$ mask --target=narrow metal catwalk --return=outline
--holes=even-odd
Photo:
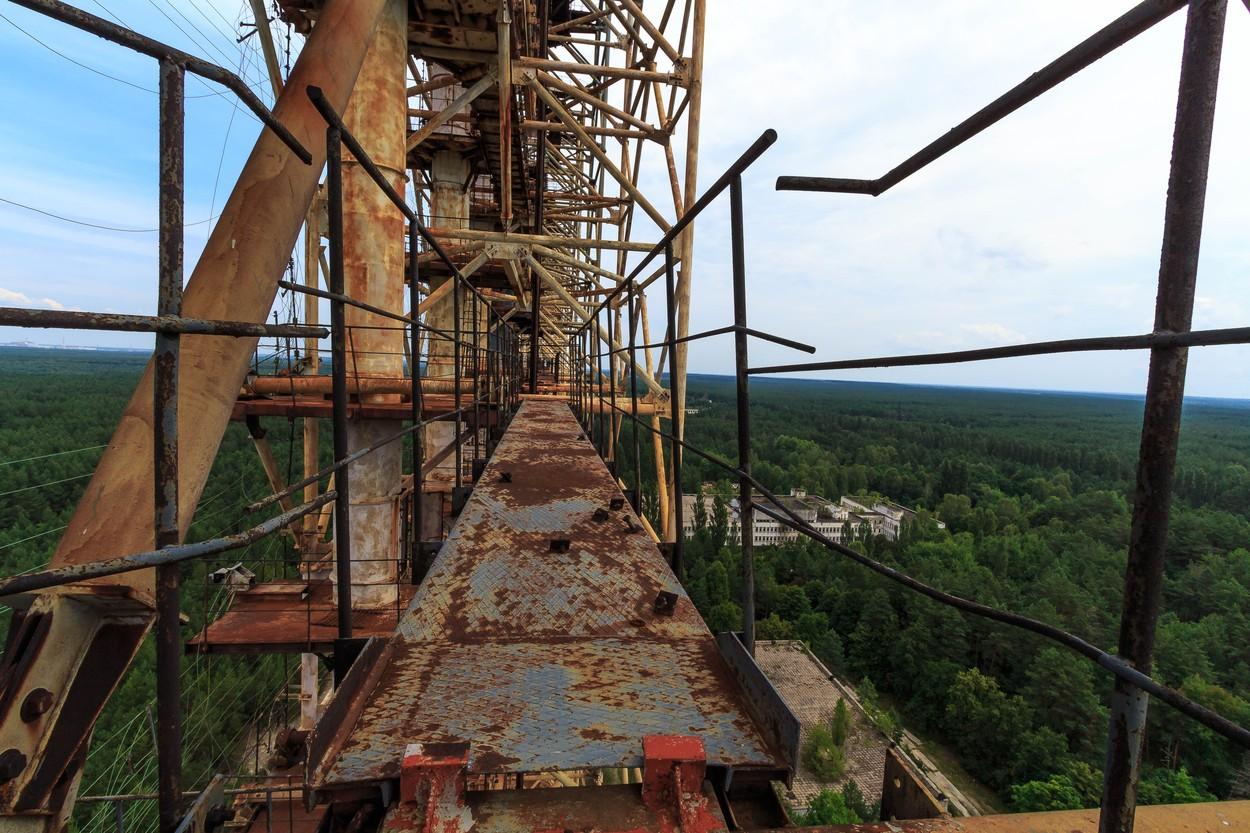
[[[737,659],[733,670],[665,560],[563,400],[523,402],[392,638],[374,641],[357,662],[312,742],[310,787],[321,792],[396,779],[408,743],[469,743],[467,771],[472,775],[643,766],[643,737],[656,735],[699,736],[703,741],[709,766],[732,768],[739,778],[786,778],[787,767],[782,745],[760,726],[772,721],[748,695],[737,674],[762,674]]]

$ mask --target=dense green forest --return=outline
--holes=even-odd
[[[876,493],[940,516],[948,530],[916,523],[898,543],[871,538],[859,545],[873,556],[948,591],[1057,624],[1108,649],[1115,647],[1141,404],[1132,398],[756,379],[752,384],[756,474],[774,491],[802,487],[835,500],[843,493]],[[854,681],[867,680],[906,726],[944,743],[971,773],[996,792],[1000,808],[1040,809],[1097,804],[1110,680],[1088,662],[1028,634],[968,617],[916,596],[813,544],[764,548],[757,553],[759,636],[804,639],[830,665]],[[1187,407],[1156,675],[1244,725],[1250,720],[1250,404],[1207,400]],[[0,378],[7,404],[0,422],[0,493],[0,570],[7,575],[45,565],[147,358],[139,354],[0,348]],[[283,693],[296,670],[294,658],[216,657],[186,660],[187,785],[198,786],[213,770],[234,769],[249,749],[251,720],[291,706]],[[1224,798],[1250,790],[1247,760],[1237,749],[1162,705],[1152,706],[1143,801],[1158,802]],[[98,725],[81,792],[91,794],[151,791],[156,784],[151,738],[154,680],[151,647],[147,646]],[[269,491],[244,426],[230,425],[191,528],[193,541],[258,523],[242,507]],[[689,548],[687,587],[715,631],[739,627],[739,556],[713,517]],[[688,439],[728,460],[736,456],[732,379],[691,377]],[[186,565],[184,607],[191,633],[222,603],[221,593],[204,576],[223,562]],[[294,569],[295,556],[277,536],[232,557],[273,576]],[[268,435],[281,465],[298,474],[298,424],[271,420]],[[715,466],[687,455],[685,483],[728,482]],[[101,830],[112,821],[105,808],[81,809],[78,829]],[[137,805],[126,812],[140,830],[147,811]]]
[[[148,358],[145,354],[119,351],[78,351],[0,347],[0,384],[6,404],[0,420],[0,498],[0,572],[9,575],[45,566]],[[279,716],[299,708],[283,683],[298,679],[298,658],[217,656],[209,658],[188,657],[184,663],[185,777],[188,788],[200,787],[216,771],[252,771],[265,760],[255,760],[255,723],[280,725]],[[80,789],[82,795],[152,793],[157,785],[153,738],[155,711],[155,660],[150,638],[98,723]],[[246,516],[242,508],[270,491],[245,427],[232,423],[224,438],[187,539],[198,540],[237,531],[260,522],[265,514]],[[220,587],[206,580],[206,572],[243,559],[263,577],[292,574],[297,556],[278,535],[214,561],[184,564],[183,611],[188,620],[187,634],[197,630],[226,601]],[[300,460],[290,458],[292,435],[298,456],[299,426],[275,422],[269,435],[278,462],[299,472]],[[78,830],[113,830],[112,807],[79,804],[76,819]],[[136,802],[126,809],[127,829],[149,829],[155,826],[155,802]],[[8,616],[0,617],[0,637],[8,630]]]
[[[926,511],[897,543],[873,537],[857,545],[874,557],[946,591],[1058,625],[1112,651],[1116,644],[1142,406],[1137,398],[803,381],[757,380],[752,383],[754,472],[774,492],[799,487],[835,500],[844,493],[875,493]],[[877,576],[814,543],[761,548],[756,555],[758,636],[805,639],[822,659],[852,680],[866,680],[897,708],[905,725],[947,744],[968,771],[997,792],[1001,807],[1047,810],[1098,804],[1111,678],[1084,659],[1028,633],[956,613]],[[1176,504],[1172,515],[1164,613],[1159,623],[1155,675],[1239,723],[1250,725],[1250,403],[1201,399],[1186,406]],[[1250,795],[1250,761],[1241,750],[1160,703],[1149,712],[1148,761],[1140,798],[1149,804]],[[714,631],[740,627],[740,566],[737,548],[724,545],[724,521],[711,518],[689,548],[687,587]],[[691,377],[687,439],[726,460],[736,460],[734,388],[729,378]],[[716,466],[687,454],[686,483],[717,482],[726,497],[733,488]],[[945,532],[923,519],[934,515],[947,523]]]

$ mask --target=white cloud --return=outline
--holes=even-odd
[[[46,296],[35,299],[22,292],[0,287],[0,301],[13,303],[27,307],[44,308],[56,310],[66,310],[71,308],[55,299]]]
[[[709,7],[700,180],[706,187],[766,126],[777,129],[780,140],[744,176],[751,325],[815,344],[819,361],[1040,340],[1148,332],[1153,316],[1184,15],[1176,14],[877,198],[774,191],[777,174],[877,177],[1116,17],[1119,5],[1066,0],[1037,5],[960,0],[929,6],[896,0],[850,4],[813,0],[787,0],[786,14],[762,15],[749,0],[720,0]],[[1243,280],[1250,263],[1250,159],[1243,152],[1250,129],[1250,16],[1229,11],[1195,313],[1195,327],[1250,325]],[[1143,354],[1064,356],[840,375],[854,379],[1142,392],[1146,367]],[[727,283],[728,239],[725,215],[709,211],[699,225],[691,331],[722,326],[733,317]],[[1250,347],[1193,352],[1188,391],[1200,395],[1250,396],[1245,363]],[[719,343],[692,344],[690,367],[708,372],[731,372],[732,352]],[[751,363],[770,364],[803,360],[779,348],[752,342]]]
[[[998,343],[1020,342],[1027,340],[1026,336],[1017,331],[998,323],[970,323],[961,325],[960,329],[977,337],[982,340]]]

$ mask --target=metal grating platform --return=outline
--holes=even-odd
[[[644,734],[699,735],[705,743],[709,763],[784,777],[787,765],[752,717],[752,708],[701,618],[564,403],[530,401],[523,403],[389,644],[364,655],[337,696],[348,700],[331,709],[341,718],[319,727],[310,779],[314,789],[330,789],[395,778],[408,742],[471,741],[470,772],[515,772],[641,765]],[[676,608],[669,614],[655,612],[655,599],[663,590],[677,595]],[[553,539],[568,539],[568,550],[562,552]]]

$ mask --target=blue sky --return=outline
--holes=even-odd
[[[751,325],[814,343],[822,359],[964,348],[1042,339],[1146,332],[1151,326],[1184,13],[1179,13],[880,198],[774,192],[777,174],[875,177],[1128,8],[1127,0],[1007,4],[985,0],[844,2],[781,0],[764,13],[748,0],[715,0],[710,5],[700,180],[708,184],[765,126],[777,129],[781,139],[746,177]],[[75,66],[0,19],[0,103],[10,115],[0,126],[0,196],[73,218],[132,229],[156,226],[156,96]],[[72,225],[0,203],[0,303],[151,312],[154,302],[155,234],[113,232]],[[1250,155],[1250,12],[1235,0],[1230,5],[1194,326],[1250,326]],[[823,374],[830,378],[1137,393],[1144,386],[1146,355],[1127,353],[1026,359],[943,368]],[[249,17],[244,0],[103,0],[107,10],[141,31],[240,70],[268,98],[254,38],[236,46],[227,22]],[[259,125],[205,85],[189,83],[188,120],[188,222],[207,219],[219,211]],[[4,3],[4,16],[75,60],[150,90],[156,87],[154,62]],[[692,330],[720,326],[730,321],[727,206],[711,208],[698,229]],[[1219,347],[1192,351],[1189,392],[1196,395],[1250,397],[1250,347]],[[733,367],[730,342],[718,339],[692,348],[691,370],[726,373]],[[143,336],[66,333],[67,343],[144,344]],[[778,347],[752,345],[758,364],[803,360]],[[60,341],[61,333],[0,331],[0,340]],[[210,225],[188,227],[188,263],[193,263]],[[653,155],[650,193],[667,194]],[[81,0],[82,7],[108,17],[96,0]]]

